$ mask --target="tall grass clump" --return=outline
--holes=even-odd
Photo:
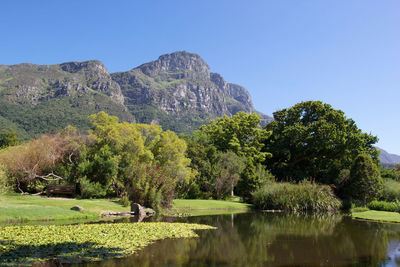
[[[381,199],[387,201],[393,201],[400,200],[400,182],[396,181],[392,179],[384,179],[382,192]]]
[[[395,202],[379,201],[375,200],[368,203],[367,207],[372,210],[385,211],[394,212],[398,212],[400,209],[400,202],[397,201]]]
[[[335,212],[339,210],[341,206],[341,202],[334,194],[329,186],[325,185],[320,185],[314,184],[308,181],[303,181],[297,184],[289,183],[271,183],[256,191],[252,194],[253,198],[253,202],[256,207],[260,209],[274,209],[299,212],[303,211],[322,212]]]

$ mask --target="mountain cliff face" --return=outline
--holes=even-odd
[[[1,66],[0,71],[0,85],[3,89],[1,93],[4,98],[11,102],[22,104],[31,104],[35,105],[43,101],[62,96],[81,96],[89,94],[91,90],[99,92],[109,96],[112,101],[118,104],[123,105],[124,99],[119,86],[116,82],[112,81],[110,74],[101,62],[93,60],[84,62],[72,62],[55,65],[38,65],[26,63],[10,66]]]
[[[61,129],[70,124],[83,129],[88,129],[90,124],[87,118],[89,115],[103,110],[124,120],[133,122],[134,118],[123,105],[124,99],[118,84],[112,80],[110,74],[102,63],[98,61],[87,61],[85,62],[72,62],[55,65],[49,65],[21,64],[9,66],[0,66],[0,130],[15,130],[21,138],[27,138],[44,133],[50,133]]]
[[[210,68],[199,55],[185,52],[177,52],[161,56],[155,61],[145,64],[126,72],[113,73],[111,78],[120,85],[127,107],[139,121],[148,123],[157,122],[179,132],[182,127],[193,130],[213,118],[225,115],[231,116],[239,111],[256,112],[249,94],[246,89],[238,85],[227,83],[219,74],[210,72]],[[272,118],[263,115],[263,123],[269,122]],[[183,127],[182,123],[188,125]]]
[[[101,62],[94,60],[82,62],[71,62],[54,65],[48,65],[22,64],[10,66],[0,66],[0,128],[14,128],[19,125],[21,129],[31,135],[62,128],[67,124],[75,124],[83,129],[89,127],[86,115],[102,110],[117,116],[122,120],[134,121],[145,123],[158,123],[165,129],[189,133],[214,118],[225,115],[230,116],[240,111],[251,112],[256,112],[248,92],[245,88],[235,84],[228,83],[217,73],[210,72],[210,68],[199,55],[185,52],[176,52],[171,54],[163,55],[153,62],[146,63],[129,71],[110,74],[106,68]],[[268,116],[260,114],[264,125],[272,119]],[[39,129],[45,124],[45,128]]]

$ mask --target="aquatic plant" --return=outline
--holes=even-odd
[[[109,224],[90,224],[68,225],[28,226],[12,226],[0,228],[0,266],[31,265],[36,262],[40,262],[50,260],[54,260],[61,263],[74,263],[88,261],[99,261],[107,258],[116,257],[122,257],[133,253],[137,251],[141,248],[157,240],[168,238],[178,238],[197,237],[196,233],[192,230],[209,229],[214,229],[214,227],[196,224],[174,223],[113,223]]]

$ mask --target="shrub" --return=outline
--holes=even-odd
[[[344,189],[346,197],[356,200],[364,201],[365,203],[377,198],[381,194],[382,186],[383,182],[377,167],[370,156],[364,155],[359,155],[355,160],[350,171],[350,176],[349,180],[345,185]]]
[[[393,201],[400,200],[400,182],[390,179],[384,179],[383,182],[383,186],[382,195],[381,199],[387,201]]]
[[[257,208],[264,209],[277,209],[289,211],[312,211],[316,212],[337,211],[341,206],[341,202],[337,199],[329,186],[313,184],[307,181],[303,181],[298,184],[286,183],[271,183],[256,191],[252,194],[253,198],[253,202]]]
[[[121,204],[125,207],[131,206],[130,205],[130,203],[129,198],[125,193],[121,198]]]
[[[394,180],[399,180],[399,175],[394,168],[392,169],[387,169],[383,167],[381,167],[380,170],[380,174],[382,178],[386,179],[386,178]]]
[[[0,194],[3,193],[10,191],[11,191],[12,188],[11,183],[7,174],[4,167],[0,165]]]
[[[100,198],[105,196],[106,195],[106,191],[99,182],[91,182],[85,177],[84,177],[80,179],[80,187],[81,197],[84,198]]]
[[[398,212],[400,208],[400,202],[396,201],[397,202],[393,202],[379,201],[375,200],[368,203],[367,207],[372,210],[385,211],[394,212]]]
[[[132,166],[131,173],[131,188],[128,192],[130,201],[134,203],[138,203],[146,207],[150,207],[158,211],[165,207],[170,207],[174,198],[174,193],[175,183],[174,178],[169,175],[167,170],[157,165],[151,164],[149,165],[143,164]]]
[[[41,183],[38,183],[39,180],[44,182],[61,180],[65,179],[58,172],[58,166],[62,165],[70,167],[73,165],[73,159],[78,155],[78,145],[74,144],[70,136],[60,133],[61,134],[49,135],[44,135],[39,138],[17,146],[12,146],[0,151],[0,164],[6,167],[7,173],[13,180],[13,186],[19,191],[24,191],[37,192],[36,183],[43,187]]]
[[[6,131],[2,130],[4,131],[0,131],[0,149],[5,148],[10,146],[14,146],[19,144],[19,139],[15,131]]]

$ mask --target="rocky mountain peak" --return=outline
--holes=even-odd
[[[122,105],[124,102],[124,98],[121,92],[120,88],[118,84],[112,80],[111,76],[107,69],[103,63],[97,60],[88,60],[90,61],[78,62],[71,62],[63,63],[59,65],[60,69],[66,72],[73,74],[78,74],[84,76],[86,81],[91,81],[88,83],[76,83],[76,81],[71,82],[70,80],[57,81],[57,87],[61,87],[61,90],[57,91],[57,93],[65,94],[69,95],[71,92],[80,90],[87,91],[90,89],[104,93],[109,96],[114,102]]]
[[[90,71],[94,72],[107,73],[108,75],[108,71],[103,63],[97,60],[88,60],[90,61],[78,62],[68,62],[60,64],[60,68],[64,71],[71,73],[76,73],[82,71]]]
[[[102,62],[95,60],[80,62],[69,62],[53,65],[37,65],[27,63],[9,66],[0,65],[0,102],[3,101],[3,106],[8,105],[16,110],[22,107],[28,110],[51,108],[50,116],[54,110],[53,106],[62,101],[64,106],[56,109],[69,111],[60,115],[65,123],[70,120],[67,115],[70,111],[77,114],[87,107],[90,112],[103,109],[112,114],[119,114],[120,118],[131,120],[133,115],[139,123],[157,123],[168,129],[178,132],[189,133],[207,123],[212,119],[225,115],[231,116],[240,111],[250,112],[256,112],[261,116],[262,124],[269,122],[271,118],[256,111],[253,105],[249,92],[242,86],[229,83],[218,73],[211,73],[208,65],[199,55],[183,51],[162,55],[155,60],[141,65],[129,71],[110,74]],[[76,115],[73,120],[82,120],[82,115]],[[0,117],[7,114],[0,109]],[[12,112],[6,116],[14,116]]]
[[[22,104],[38,104],[45,101],[62,96],[82,96],[90,94],[93,91],[97,91],[110,97],[113,102],[123,105],[124,99],[118,84],[112,80],[110,74],[102,62],[95,60],[81,62],[70,62],[54,65],[40,65],[25,63],[14,65],[4,68],[0,75],[0,87],[6,88],[1,92],[6,99],[12,102]]]
[[[170,54],[166,54],[161,56],[155,61],[144,64],[138,67],[145,74],[151,76],[155,76],[159,74],[164,72],[171,73],[190,71],[198,73],[203,73],[209,75],[210,71],[209,67],[205,61],[198,55],[193,53],[189,53],[185,51],[181,51],[179,52],[175,52]]]
[[[112,78],[119,84],[125,99],[125,103],[139,122],[150,123],[155,120],[159,123],[179,132],[185,131],[189,132],[216,117],[226,115],[231,116],[242,110],[249,113],[256,112],[249,93],[244,87],[226,82],[219,73],[211,73],[208,65],[199,55],[183,51],[160,56],[157,60],[142,65],[127,72],[112,73]],[[270,121],[270,117],[260,113],[263,125]],[[189,129],[184,123],[185,122],[193,128]]]

